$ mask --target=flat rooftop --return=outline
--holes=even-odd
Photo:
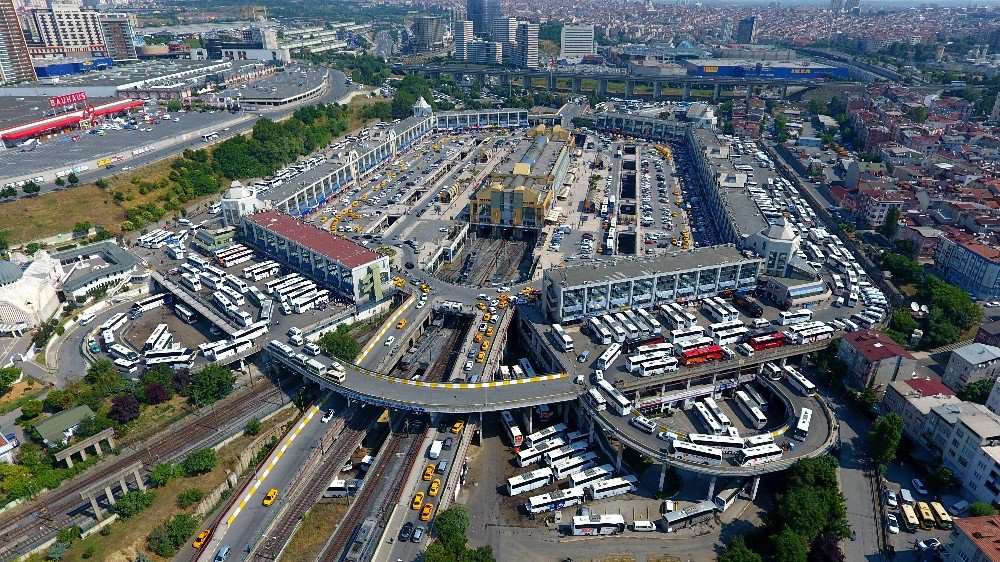
[[[564,287],[574,287],[584,285],[592,285],[627,280],[633,278],[650,277],[668,272],[680,272],[740,263],[747,261],[760,261],[759,258],[747,258],[732,245],[721,245],[685,251],[671,252],[650,257],[628,258],[619,258],[600,261],[594,260],[589,263],[547,270],[546,274]]]
[[[380,257],[376,252],[332,233],[327,230],[307,224],[279,211],[265,211],[248,217],[249,221],[265,228],[302,246],[352,268],[361,266],[376,260]]]
[[[724,203],[726,213],[736,225],[737,229],[742,237],[748,237],[759,232],[768,226],[766,218],[762,215],[747,186],[742,187],[720,188],[720,198]],[[694,129],[693,133],[697,143],[701,148],[728,146],[728,142],[720,140],[716,134],[708,129]],[[716,172],[733,177],[737,177],[737,170],[730,159],[714,158],[710,160]],[[743,163],[753,166],[756,173],[762,177],[759,166],[753,161],[747,161]]]
[[[49,96],[39,95],[37,96],[20,96],[16,97],[0,96],[0,129],[10,126],[22,124],[40,120],[62,112],[68,109],[72,110],[72,106],[65,108],[59,108],[53,111],[49,107]],[[94,97],[88,96],[88,102],[95,106],[115,100],[107,97]],[[84,104],[77,104],[78,109],[82,108]]]
[[[753,66],[760,65],[765,68],[800,68],[807,67],[811,68],[832,69],[837,67],[829,65],[803,60],[762,60],[738,58],[707,58],[705,59],[690,59],[684,62],[694,65],[701,66]]]
[[[97,86],[119,86],[145,80],[152,80],[160,77],[193,70],[206,70],[229,61],[214,60],[202,61],[195,61],[183,59],[159,59],[154,61],[141,61],[137,63],[112,67],[104,71],[97,71],[61,77],[54,84],[40,83],[35,84],[41,88],[48,86],[64,88],[68,86],[92,87]]]
[[[550,175],[560,153],[566,145],[566,141],[541,136],[533,138],[520,138],[509,156],[493,170],[491,176],[510,176],[515,174],[515,166],[521,162],[530,163],[531,169],[530,176],[543,176]]]
[[[230,90],[245,103],[252,103],[256,100],[264,101],[281,100],[298,94],[302,92],[316,87],[322,84],[325,74],[325,69],[315,68],[292,67],[284,72],[279,72],[249,83],[246,88],[234,88]]]

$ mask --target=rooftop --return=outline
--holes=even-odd
[[[365,247],[335,235],[327,230],[307,224],[279,211],[269,210],[251,216],[246,219],[315,252],[352,268],[360,267],[380,258],[379,254]]]
[[[924,396],[932,396],[936,395],[951,396],[956,395],[951,389],[938,380],[927,378],[913,378],[906,380],[893,382],[902,382],[910,388]]]
[[[833,69],[833,66],[804,60],[759,60],[740,58],[708,58],[706,59],[693,59],[684,61],[693,65],[702,66],[732,66],[753,67],[760,65],[764,68],[802,68]]]
[[[651,277],[665,273],[691,271],[706,268],[750,262],[761,262],[759,258],[747,258],[732,245],[723,245],[687,251],[673,252],[650,257],[624,258],[599,261],[562,268],[548,270],[546,274],[565,288],[627,280],[631,278]]]
[[[969,364],[976,365],[993,361],[1000,359],[1000,348],[995,346],[978,343],[972,343],[954,350],[953,354],[960,357]]]
[[[992,516],[958,518],[954,522],[958,529],[991,561],[1000,562],[1000,517]]]
[[[63,283],[63,288],[72,292],[87,285],[96,279],[115,275],[122,272],[130,270],[135,266],[137,262],[134,256],[124,250],[112,241],[103,241],[52,254],[53,258],[65,263],[96,255],[100,256],[106,263],[106,267],[92,268],[85,272],[73,272]]]
[[[94,412],[86,405],[81,405],[55,414],[45,419],[34,424],[34,428],[48,445],[53,446],[61,443],[68,437],[64,434],[68,429],[73,428],[86,418],[94,416]]]
[[[843,336],[843,340],[849,343],[863,355],[870,362],[875,362],[895,357],[901,357],[909,359],[915,358],[910,353],[886,335],[882,333],[864,330],[848,333]]]

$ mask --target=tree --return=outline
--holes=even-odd
[[[123,382],[122,378],[118,373],[114,363],[107,359],[97,359],[88,369],[84,379],[96,391],[103,396],[107,396],[117,391]]]
[[[904,423],[901,417],[895,413],[880,416],[872,425],[869,434],[870,446],[874,459],[883,464],[891,463],[896,458],[897,450],[901,437]]]
[[[167,104],[168,111],[174,112],[181,111],[183,107],[181,100],[170,100]]]
[[[141,404],[134,394],[119,394],[113,398],[111,408],[108,414],[108,417],[122,424],[132,421],[138,418],[141,412]]]
[[[0,393],[5,393],[9,391],[11,386],[22,376],[22,370],[18,367],[12,365],[0,368]]]
[[[773,560],[776,562],[806,562],[808,553],[808,543],[805,538],[787,527],[784,527],[781,532],[771,537],[770,541],[773,554]]]
[[[190,453],[186,459],[181,463],[180,467],[184,475],[189,477],[209,472],[217,465],[217,458],[215,450],[211,448],[203,448]]]
[[[899,227],[900,211],[898,207],[892,206],[887,212],[882,224],[877,229],[878,232],[890,240],[894,238],[898,231]]]
[[[808,557],[808,562],[845,562],[846,558],[839,545],[839,541],[835,536],[825,533],[812,543]]]
[[[952,469],[945,466],[938,466],[929,474],[929,481],[932,486],[933,487],[940,492],[945,492],[954,484],[955,478]]]
[[[36,400],[29,400],[24,403],[21,406],[22,417],[26,420],[30,420],[41,414],[44,405],[43,402]]]
[[[92,224],[88,221],[83,221],[75,223],[73,230],[73,234],[81,236],[87,235],[92,227]]]
[[[128,519],[138,514],[152,506],[155,499],[155,493],[147,491],[131,491],[118,498],[114,507],[115,512],[123,519]]]
[[[466,541],[466,532],[471,520],[468,510],[464,505],[458,504],[439,513],[434,526],[435,533],[448,551],[455,552],[460,552],[465,549]]]
[[[230,369],[223,365],[214,363],[205,367],[193,375],[190,390],[190,395],[198,406],[204,406],[210,404],[226,396],[232,389],[235,382],[235,377]]]
[[[200,490],[196,488],[191,488],[180,493],[177,499],[178,508],[185,509],[202,500],[205,494]]]
[[[152,381],[147,383],[144,389],[145,391],[145,402],[150,405],[162,403],[170,399],[170,393],[158,382]]]
[[[997,514],[997,509],[991,505],[984,502],[975,502],[969,505],[968,512],[969,517],[973,517],[992,516]]]
[[[69,184],[74,186],[78,184],[80,180],[78,176],[73,172],[71,172],[67,177],[66,179]]]
[[[168,521],[156,527],[147,537],[147,547],[159,556],[168,557],[174,556],[177,552],[198,529],[198,520],[190,514],[180,514],[174,516]]]
[[[60,187],[65,186],[66,182],[62,177],[57,177],[54,182],[56,185]]]
[[[342,324],[333,332],[329,332],[320,337],[317,343],[326,353],[335,358],[344,361],[353,362],[361,350],[361,345],[350,334],[350,328]]]
[[[41,188],[38,184],[32,181],[25,184],[22,188],[25,194],[34,194],[39,192]]]
[[[259,419],[253,416],[247,423],[245,429],[245,434],[249,436],[255,436],[259,434],[261,427],[261,423]]]
[[[156,383],[162,387],[168,394],[167,400],[173,396],[174,388],[174,371],[168,366],[161,364],[154,368],[146,371],[142,376],[141,381],[148,386],[151,383]]]
[[[986,402],[991,392],[993,384],[993,380],[989,379],[981,379],[968,384],[957,392],[957,397],[962,400],[985,405]]]
[[[71,545],[68,543],[57,541],[48,548],[46,552],[46,560],[57,561],[62,560]]]
[[[149,477],[152,484],[157,487],[165,486],[170,479],[177,475],[178,470],[171,462],[159,463],[150,473]]]
[[[74,406],[76,403],[76,398],[74,394],[65,390],[57,389],[52,389],[44,400],[44,406],[54,412],[62,411]]]
[[[762,562],[762,557],[747,546],[743,536],[736,536],[731,540],[729,544],[717,558],[717,562]]]

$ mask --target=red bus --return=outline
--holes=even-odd
[[[785,346],[786,342],[786,338],[783,333],[777,331],[755,336],[748,339],[747,342],[755,351],[757,351]]]
[[[680,362],[685,365],[692,365],[722,359],[723,355],[722,348],[717,345],[709,345],[703,347],[697,348],[683,352],[681,356]]]

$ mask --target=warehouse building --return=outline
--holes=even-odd
[[[326,230],[306,223],[279,211],[269,210],[242,218],[242,241],[268,257],[276,260],[327,287],[359,306],[382,301],[390,292],[389,258]]]
[[[747,257],[730,244],[690,251],[669,253],[656,256],[614,260],[546,270],[544,275],[543,308],[552,322],[573,322],[612,311],[635,307],[643,308],[669,302],[695,300],[717,295],[722,292],[755,288],[762,265],[762,259]]]
[[[690,75],[705,77],[793,79],[807,80],[833,78],[848,78],[847,68],[833,66],[801,60],[787,60],[783,61],[742,59],[694,59],[683,61]]]

